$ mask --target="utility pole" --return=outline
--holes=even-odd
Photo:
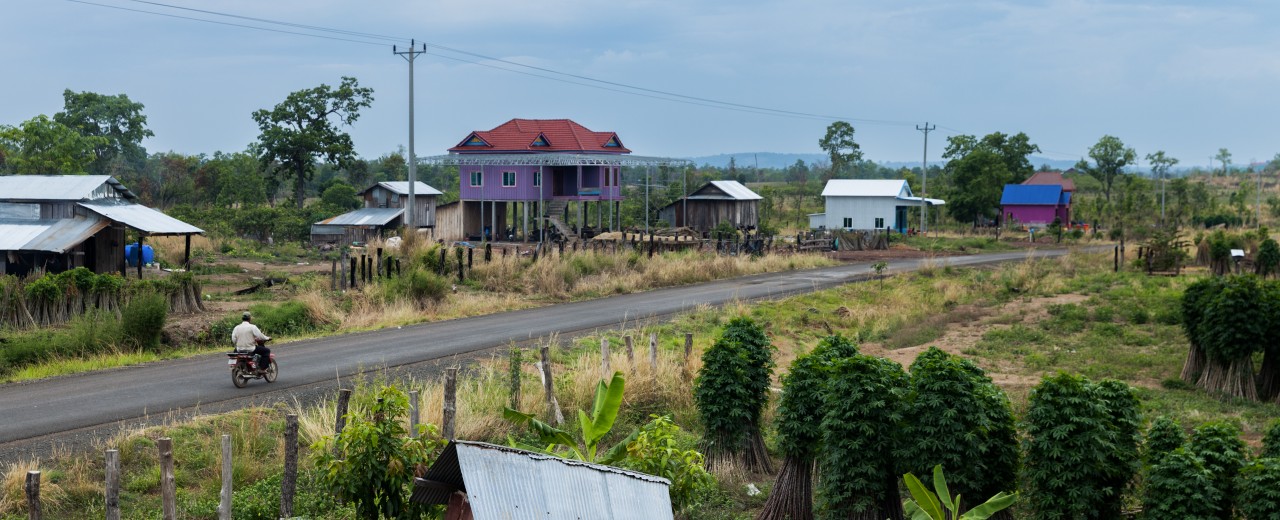
[[[422,45],[421,50],[416,46],[416,41],[411,39],[411,47],[406,51],[399,51],[393,44],[393,53],[406,59],[409,65],[409,103],[408,184],[408,206],[404,212],[406,225],[410,233],[417,234],[416,211],[416,195],[415,191],[416,179],[416,157],[414,149],[414,78],[413,65],[417,56],[426,53],[426,43]]]
[[[922,231],[927,237],[927,218],[928,214],[927,189],[927,140],[929,132],[936,129],[936,125],[930,126],[927,121],[923,127],[917,125],[916,129],[923,132],[924,136],[924,150],[922,158],[922,180],[921,191],[922,189],[921,200],[922,217],[921,219]]]
[[[1257,183],[1258,185],[1256,201],[1257,199],[1257,215],[1256,220],[1257,228],[1261,229],[1261,222],[1262,202],[1261,198],[1262,190],[1262,181],[1261,176],[1262,170],[1260,167],[1257,172]],[[1252,167],[1253,159],[1250,162],[1250,167]]]

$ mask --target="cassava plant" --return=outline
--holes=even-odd
[[[1271,238],[1266,238],[1259,246],[1255,264],[1255,273],[1264,278],[1280,274],[1280,244],[1275,240]]]
[[[918,356],[910,369],[910,386],[906,398],[906,408],[902,440],[897,457],[910,471],[923,473],[940,464],[951,476],[950,485],[961,496],[992,496],[1015,489],[1018,451],[1014,422],[1007,398],[978,365],[933,347]]]
[[[1131,387],[1122,382],[1110,379],[1101,381],[1095,385],[1094,392],[1104,404],[1108,418],[1107,429],[1112,439],[1111,449],[1106,453],[1100,469],[1103,477],[1103,499],[1098,512],[1101,518],[1121,518],[1123,493],[1138,471],[1141,459],[1139,449],[1142,437],[1140,403]]]
[[[903,398],[909,381],[899,364],[885,359],[862,355],[836,361],[832,366],[828,383],[823,393],[824,416],[821,422],[823,448],[818,463],[820,469],[818,508],[820,518],[850,520],[902,520],[904,516],[897,481],[898,465],[893,452],[899,441],[904,408]]]
[[[1264,322],[1265,328],[1264,334],[1266,339],[1262,343],[1261,349],[1263,353],[1262,363],[1256,378],[1258,396],[1260,400],[1274,402],[1280,399],[1280,343],[1274,339],[1280,336],[1280,319],[1276,319],[1280,313],[1280,282],[1274,281],[1266,281],[1261,283],[1263,297],[1260,303],[1267,318]]]
[[[1181,426],[1172,419],[1166,416],[1160,416],[1154,420],[1148,430],[1144,447],[1144,457],[1147,464],[1152,465],[1158,463],[1160,458],[1183,446],[1185,442],[1185,435]]]
[[[768,402],[773,368],[773,348],[762,327],[747,317],[738,317],[730,321],[721,335],[703,355],[703,365],[695,382],[694,398],[706,432],[703,451],[707,457],[708,469],[740,467],[748,471],[772,473],[769,457],[761,433],[761,414]]]
[[[1280,518],[1280,458],[1260,458],[1246,465],[1241,469],[1235,484],[1237,491],[1236,507],[1243,518],[1247,520],[1255,520]]]
[[[1212,472],[1205,468],[1202,459],[1185,447],[1179,447],[1160,456],[1157,462],[1151,466],[1147,474],[1143,499],[1144,519],[1213,520],[1219,518],[1218,506],[1221,494],[1216,488]]]
[[[811,520],[813,516],[813,473],[816,457],[821,445],[820,425],[823,418],[822,393],[832,365],[839,360],[849,358],[859,354],[856,346],[844,336],[837,335],[824,338],[812,352],[796,359],[782,380],[783,392],[778,408],[777,433],[779,446],[785,457],[783,464],[770,495],[756,520]]]
[[[1262,448],[1258,458],[1280,458],[1280,420],[1275,420],[1268,428],[1262,440]]]
[[[1234,275],[1225,277],[1219,290],[1203,303],[1200,323],[1196,327],[1198,342],[1205,350],[1207,358],[1206,367],[1196,384],[1207,391],[1252,400],[1259,399],[1254,378],[1252,356],[1271,340],[1267,335],[1271,331],[1272,305],[1268,293],[1259,279],[1252,275]]]
[[[1215,421],[1201,425],[1194,430],[1189,441],[1190,451],[1203,460],[1205,467],[1212,473],[1214,486],[1220,493],[1216,506],[1218,518],[1229,520],[1233,517],[1233,499],[1236,493],[1234,479],[1244,464],[1246,457],[1246,445],[1240,437],[1239,428],[1233,424],[1222,421]]]
[[[1221,278],[1213,277],[1208,277],[1199,280],[1187,286],[1183,293],[1180,304],[1181,314],[1181,324],[1190,345],[1187,357],[1181,373],[1181,380],[1191,384],[1195,384],[1203,372],[1207,362],[1204,348],[1199,343],[1199,329],[1203,316],[1204,308],[1221,287]]]

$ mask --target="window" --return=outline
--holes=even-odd
[[[474,187],[478,187],[482,186],[482,180],[483,176],[482,172],[478,171],[474,171],[470,173],[470,186]]]
[[[612,173],[611,168],[604,168],[602,172],[603,174],[604,181],[603,185],[606,187],[610,186],[611,184]]]
[[[880,229],[884,228],[884,224],[885,220],[883,217],[879,217],[875,218],[875,224],[874,228],[876,229]]]
[[[516,172],[504,171],[502,174],[502,187],[516,187]]]
[[[852,228],[853,227],[852,220],[854,220],[850,217],[845,217],[843,220],[843,228],[848,229]]]
[[[534,171],[533,174],[533,187],[539,187],[543,184],[541,183],[542,177],[542,171]]]

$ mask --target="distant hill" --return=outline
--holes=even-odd
[[[829,160],[825,154],[816,153],[745,152],[704,156],[688,158],[698,166],[708,165],[713,167],[724,168],[728,166],[730,158],[734,159],[738,168],[752,168],[757,166],[762,169],[782,169],[792,166],[798,160],[803,160],[808,166],[817,163],[825,163]],[[1033,166],[1038,169],[1044,165],[1059,169],[1065,170],[1074,166],[1077,160],[1057,160],[1031,155],[1030,160]],[[904,167],[911,168],[919,166],[919,161],[877,161],[876,163],[889,168],[899,168]],[[945,161],[930,161],[930,165],[941,166]]]

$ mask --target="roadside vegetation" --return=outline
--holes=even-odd
[[[626,381],[613,426],[596,441],[599,455],[645,430],[660,437],[663,449],[702,464],[710,433],[691,389],[692,377],[710,377],[702,360],[743,319],[759,325],[768,339],[773,364],[770,387],[778,388],[758,417],[773,467],[794,474],[799,461],[833,456],[824,438],[851,439],[851,422],[909,421],[886,431],[912,432],[877,450],[894,455],[863,469],[897,482],[891,497],[881,485],[841,499],[820,488],[812,490],[818,514],[872,503],[887,508],[907,497],[901,475],[944,464],[950,489],[965,489],[966,504],[977,504],[1006,490],[1020,495],[1004,518],[1042,518],[1067,500],[1053,493],[1089,491],[1096,507],[1129,512],[1142,503],[1151,511],[1219,511],[1229,506],[1253,519],[1262,506],[1248,498],[1262,492],[1280,465],[1261,455],[1276,445],[1280,407],[1204,391],[1179,377],[1189,348],[1179,302],[1186,287],[1208,275],[1150,276],[1131,271],[1111,272],[1110,256],[1073,254],[1058,260],[1024,262],[988,269],[955,269],[941,262],[931,269],[775,301],[697,310],[668,323],[628,323],[618,330],[568,341],[551,340],[557,399],[567,416],[580,409],[592,414],[603,377],[599,342],[606,337],[613,347],[610,364]],[[181,507],[191,518],[212,518],[218,483],[216,434],[231,433],[236,440],[238,461],[259,461],[236,475],[237,501],[278,504],[281,413],[299,413],[303,443],[310,446],[332,432],[336,405],[330,402],[250,410],[122,434],[101,444],[123,450],[128,511],[158,511],[158,473],[151,439],[170,435],[184,452],[178,456]],[[503,418],[503,407],[511,407],[511,357],[505,351],[464,368],[458,386],[457,438],[544,447],[532,429]],[[685,479],[677,509],[682,518],[756,518],[776,492],[774,472],[751,472],[741,463],[712,465],[711,478]],[[7,469],[6,494],[0,503],[11,518],[22,515],[20,478],[36,464],[44,470],[58,512],[77,517],[101,514],[101,454],[62,454],[49,461],[17,461]],[[788,394],[815,376],[788,377],[824,339],[837,333],[849,342],[835,361],[844,392],[885,392],[901,411],[882,416],[872,410],[842,409],[840,422],[826,422],[814,429],[785,425],[802,417],[829,416],[812,384],[804,401],[788,401]],[[425,422],[437,423],[444,393],[440,381],[374,381],[341,382],[356,388],[351,417],[367,417],[378,392],[418,390]],[[355,518],[352,502],[334,508],[322,484],[315,448],[303,456],[297,511],[316,511],[314,518]],[[523,387],[516,409],[545,421],[549,417],[532,357],[526,351],[514,366]],[[1027,441],[998,457],[956,454],[995,453],[1001,437],[940,440],[960,430],[1004,422]],[[1102,439],[1075,450],[1094,458],[1067,463],[1043,456],[1064,449],[1058,436],[1035,433],[1069,420],[1081,430],[1074,437]],[[660,335],[658,365],[652,369],[642,346],[631,363],[620,347],[629,334],[639,347],[650,332]],[[965,424],[950,422],[937,403],[958,403],[967,396],[988,396],[966,403]],[[1022,475],[1015,489],[989,468],[968,466],[1004,462]],[[1070,477],[1075,484],[1065,489],[1038,479]],[[684,358],[684,332],[694,333],[693,356]],[[1232,445],[1232,460],[1212,458]],[[1003,400],[1010,419],[998,419]],[[806,491],[789,491],[792,503]]]

